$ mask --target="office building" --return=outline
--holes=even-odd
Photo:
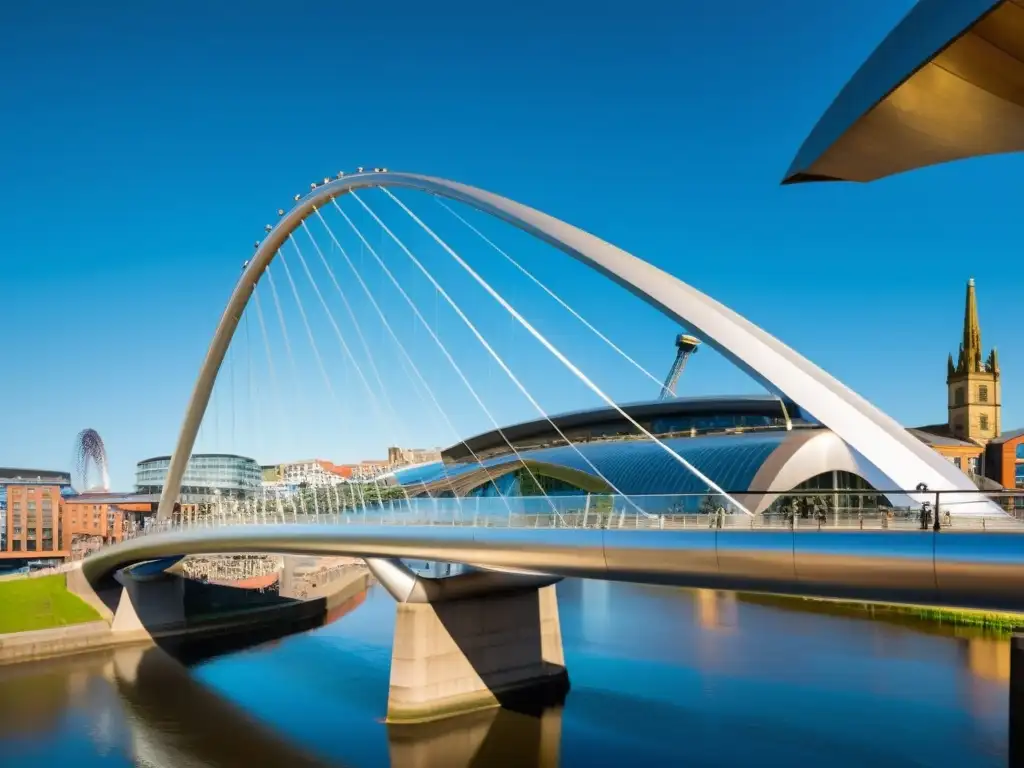
[[[251,458],[230,454],[195,454],[190,457],[183,478],[179,500],[183,504],[200,504],[249,499],[256,495],[261,485],[263,473],[259,464]],[[160,456],[138,462],[136,472],[136,493],[146,495],[158,495],[162,492],[170,464],[171,456]]]

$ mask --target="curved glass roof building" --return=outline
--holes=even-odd
[[[471,461],[453,465],[437,462],[396,472],[396,479],[403,485],[435,486],[442,490],[451,485],[467,489],[463,495],[525,463],[538,474],[555,479],[565,478],[564,482],[582,492],[618,492],[629,495],[703,493],[708,486],[652,440],[611,440],[597,442],[586,442],[522,451],[482,460],[479,464]],[[663,439],[663,442],[726,490],[747,489],[762,464],[789,434],[785,431],[766,434],[706,436]],[[523,482],[501,489],[509,495],[532,495],[522,492]]]
[[[805,417],[793,404],[771,397],[720,397],[680,399],[626,405],[622,408],[664,445],[649,439],[614,409],[597,409],[554,416],[548,420],[524,422],[470,438],[443,451],[442,461],[395,471],[393,478],[410,496],[535,498],[569,497],[590,494],[625,496],[646,511],[695,511],[725,499],[686,465],[691,465],[750,512],[766,511],[781,493],[804,487],[867,491],[887,485],[877,470],[830,431]],[[551,422],[570,440],[566,443]]]

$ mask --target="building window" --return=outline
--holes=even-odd
[[[960,406],[964,405],[964,389],[961,387],[959,387],[954,390],[954,406]]]
[[[987,414],[981,414],[979,418],[979,424],[981,431],[989,431],[989,419]]]
[[[981,403],[988,403],[988,385],[980,385],[978,389],[978,401]]]
[[[957,468],[962,469],[962,466],[961,457],[954,457],[953,456],[952,461]]]
[[[973,474],[978,474],[979,464],[979,457],[968,457],[968,471]]]

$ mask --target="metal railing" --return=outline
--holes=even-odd
[[[175,530],[232,525],[275,524],[368,525],[379,526],[462,526],[496,528],[555,528],[607,530],[686,530],[709,529],[750,530],[886,530],[939,532],[945,530],[1024,531],[1024,490],[996,492],[867,491],[843,489],[815,489],[779,493],[738,492],[720,496],[715,494],[692,494],[628,496],[594,494],[550,497],[462,497],[401,499],[320,512],[292,510],[242,503],[198,516],[151,522],[145,529],[130,534],[128,538]],[[994,502],[993,514],[957,514],[957,497],[966,498],[982,496]],[[905,497],[910,503],[902,507],[885,504],[884,497]],[[737,499],[756,514],[746,514],[730,502],[728,496]]]

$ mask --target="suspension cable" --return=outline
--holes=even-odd
[[[492,483],[494,479],[481,460],[464,441],[435,396],[431,387],[399,339],[391,324],[380,307],[355,264],[341,244],[326,220],[318,209],[314,210],[335,246],[339,251],[376,312],[384,328],[401,354],[400,360],[407,375],[409,374],[406,364],[425,391],[427,395],[453,435],[455,440],[462,442]],[[454,486],[442,461],[442,470],[454,495]],[[336,280],[333,271],[327,268],[340,293],[340,285]],[[410,379],[414,385],[417,381]],[[509,507],[506,500],[505,506]]]
[[[402,358],[409,366],[457,441],[461,441],[483,471],[489,482],[493,485],[494,477],[482,461],[461,436],[439,402],[428,382],[411,357],[382,310],[355,264],[341,244],[321,212],[316,209],[316,214],[325,228],[334,244],[338,249],[379,317],[383,326],[401,354]],[[386,267],[369,245],[362,234],[334,201],[335,206],[360,238],[361,246],[369,248],[385,272],[390,275]],[[509,514],[512,514],[510,504],[503,494],[499,494]],[[451,479],[442,461],[442,469],[450,487],[454,490]],[[407,298],[415,313],[416,309],[411,300]]]
[[[286,276],[299,309],[300,315],[317,362],[330,396],[335,405],[340,408],[334,389],[321,357],[305,311],[283,252],[279,250],[276,257],[280,259]],[[304,498],[300,489],[299,496],[300,502],[303,508],[303,514],[307,514]],[[316,492],[314,486],[314,505],[318,506],[316,498]],[[363,504],[365,510],[365,497],[363,497]],[[378,492],[378,500],[380,503],[380,496]],[[360,492],[362,497],[362,488]]]
[[[435,196],[435,201],[473,232],[514,267],[530,280],[629,363],[648,378],[658,385],[659,391],[663,386],[663,381],[650,372],[582,316],[566,302],[504,250],[495,243],[440,198]]]
[[[378,414],[385,421],[375,394],[345,339],[334,317],[314,279],[300,248],[293,236],[289,235],[289,239],[299,258],[300,262],[311,285],[326,314],[344,353],[355,369],[357,375],[367,392],[374,409]],[[317,351],[316,353],[320,366],[331,392],[331,398],[335,399],[334,390],[330,387],[329,378]],[[376,474],[373,479],[378,491],[378,498],[383,506],[383,494]],[[410,513],[414,512],[406,488],[402,488]],[[307,322],[311,343],[316,351],[316,346]],[[293,291],[298,302],[298,293],[292,282]],[[314,240],[314,247],[319,249]],[[286,267],[290,282],[291,277]],[[305,312],[303,316],[305,322]]]
[[[570,448],[589,466],[594,473],[611,488],[616,495],[620,496],[640,513],[647,517],[651,517],[627,496],[621,492],[579,448],[576,444],[569,440],[561,429],[551,418],[500,356],[487,341],[458,305],[436,280],[426,268],[404,244],[369,207],[359,196],[351,194],[391,237],[414,263],[466,325],[485,349],[520,391]],[[380,188],[385,192],[398,202],[385,188]],[[426,229],[425,225],[417,219],[414,220]]]
[[[257,286],[252,293],[256,309],[258,324],[260,329],[267,361],[271,384],[271,393],[277,415],[286,432],[293,432],[292,422],[284,414],[282,410],[282,400],[275,367],[273,363],[273,358],[266,324]],[[277,510],[283,517],[285,512],[281,493],[276,493]],[[264,512],[266,504],[264,498]]]
[[[429,323],[423,316],[419,309],[362,233],[354,223],[334,200],[335,207],[364,244],[389,279],[403,297],[444,355],[477,403],[487,416],[506,444],[519,460],[541,491],[553,512],[558,513],[555,505],[542,486],[537,480],[529,466],[523,462],[518,451],[509,440],[493,415],[469,381],[448,350]]]
[[[286,326],[285,320],[279,296],[269,265],[265,272],[271,291],[272,298],[281,329],[290,366],[297,390],[299,390],[299,376]],[[303,515],[308,514],[304,499],[300,490],[298,494],[299,505]],[[293,509],[296,507],[293,499]],[[277,256],[281,255],[279,250]]]
[[[669,446],[656,437],[630,416],[517,311],[442,239],[401,201],[385,187],[380,188],[390,198],[431,236],[455,261],[538,341],[582,382],[635,427],[711,488],[747,514],[752,516],[749,510],[729,495],[716,483]],[[377,218],[364,203],[364,208]],[[504,364],[499,360],[499,366]]]
[[[401,427],[402,421],[399,417],[390,398],[369,344],[348,299],[326,257],[305,221],[302,221],[302,226],[319,257],[340,297],[359,339],[371,370],[380,389],[381,396],[390,418],[392,433],[396,435],[403,431]],[[327,304],[316,286],[313,286],[348,356],[371,397],[375,409],[383,418],[384,414],[374,395],[373,391],[358,365],[354,355],[342,339],[340,330]],[[407,487],[398,482],[396,478],[411,512],[412,507]],[[303,258],[303,264],[311,281],[312,277]],[[457,506],[462,509],[461,500],[456,500]],[[294,243],[298,252],[298,244]]]

